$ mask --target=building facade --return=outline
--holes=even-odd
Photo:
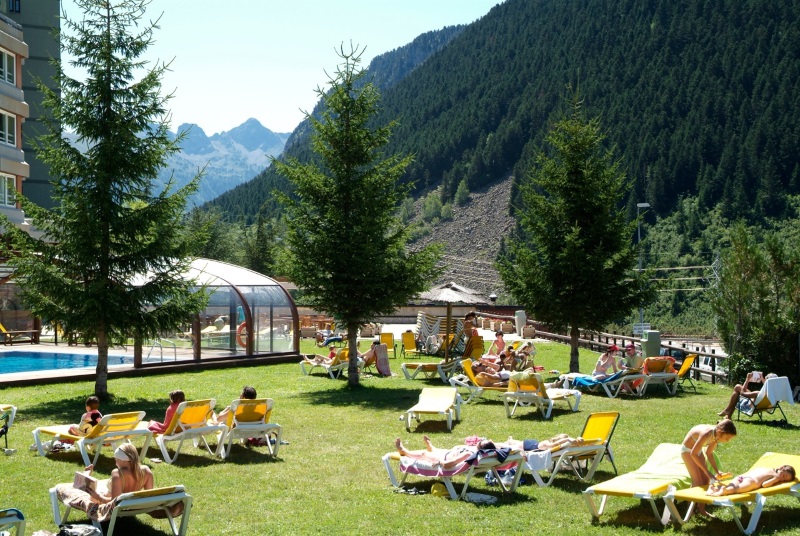
[[[34,141],[38,135],[46,132],[40,118],[43,114],[42,100],[43,96],[37,85],[38,80],[50,87],[55,88],[54,76],[56,71],[50,60],[60,59],[60,48],[55,33],[60,27],[61,0],[0,0],[0,16],[4,16],[4,20],[16,25],[19,40],[25,47],[24,61],[17,61],[17,89],[21,90],[20,100],[29,104],[25,120],[17,123],[17,130],[21,129],[21,134],[17,136],[18,147],[23,151],[29,171],[17,188],[31,201],[42,207],[51,208],[53,204],[48,167],[38,159]],[[0,111],[6,111],[4,106],[0,103]],[[0,43],[0,48],[6,47]],[[24,101],[21,97],[24,93]]]
[[[29,115],[29,106],[25,99],[22,83],[23,66],[29,55],[29,49],[23,38],[22,26],[0,13],[0,211],[6,215],[18,226],[27,230],[29,226],[17,204],[17,192],[22,191],[23,183],[30,177],[30,169],[23,150],[23,139],[22,126]]]

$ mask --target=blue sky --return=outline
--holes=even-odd
[[[236,0],[152,0],[147,9],[147,18],[161,17],[154,44],[144,58],[150,60],[172,61],[171,70],[163,80],[163,90],[176,92],[170,104],[173,131],[182,123],[197,123],[208,135],[232,129],[252,116],[274,132],[291,132],[303,118],[302,110],[311,111],[317,99],[314,89],[327,83],[326,72],[333,73],[338,62],[334,49],[342,43],[366,46],[362,64],[365,68],[373,57],[407,44],[422,33],[452,25],[470,23],[480,18],[502,0]],[[81,19],[73,0],[62,0],[63,7],[70,18]]]

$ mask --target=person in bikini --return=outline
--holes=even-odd
[[[614,374],[618,372],[615,356],[615,353],[620,349],[615,345],[611,345],[605,353],[601,354],[592,373],[592,377],[595,379],[600,380],[604,379],[610,376],[609,369],[613,369]]]
[[[506,442],[497,444],[498,448],[509,448],[513,450],[531,451],[538,450],[542,451],[547,450],[558,450],[565,447],[580,446],[585,444],[584,439],[580,437],[576,438],[571,438],[568,434],[562,433],[551,438],[539,441],[533,439],[515,440],[511,435]]]
[[[494,443],[488,440],[482,440],[476,446],[461,445],[448,449],[438,448],[433,446],[428,436],[423,436],[423,440],[425,444],[425,449],[411,451],[405,448],[400,438],[396,438],[395,445],[399,454],[409,458],[431,462],[432,464],[439,465],[444,469],[450,469],[461,463],[466,462],[475,458],[478,450],[491,450],[496,449]]]
[[[737,435],[734,423],[728,419],[723,419],[715,425],[708,425],[702,424],[694,426],[686,435],[681,445],[681,456],[688,470],[693,486],[707,487],[711,481],[717,481],[725,476],[718,468],[713,453],[718,444],[727,442]],[[697,514],[709,516],[704,504],[700,503],[697,506]],[[713,473],[707,468],[708,464],[713,469]]]
[[[720,496],[744,493],[758,489],[770,487],[785,482],[790,482],[794,480],[796,475],[795,470],[791,465],[785,465],[775,469],[763,468],[754,468],[733,478],[731,482],[724,485],[716,481],[710,485],[706,494],[710,496]]]

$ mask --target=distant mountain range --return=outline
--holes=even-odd
[[[275,157],[281,154],[290,133],[275,133],[260,124],[258,120],[252,118],[229,131],[207,136],[201,127],[195,124],[184,123],[178,127],[177,132],[188,132],[181,144],[181,151],[169,157],[158,178],[162,185],[166,185],[169,179],[173,176],[176,188],[187,184],[201,169],[205,168],[200,183],[198,191],[190,200],[190,208],[195,205],[200,205],[243,183],[249,181],[268,166],[270,157]],[[67,136],[73,145],[80,149],[85,150],[77,141],[74,135],[68,132]]]
[[[193,124],[183,124],[178,127],[177,132],[189,131],[181,144],[181,151],[171,156],[159,177],[164,184],[173,175],[177,186],[183,186],[201,169],[205,167],[198,191],[191,200],[192,204],[200,205],[251,179],[268,166],[270,157],[276,157],[281,153],[290,133],[275,133],[263,126],[258,120],[252,118],[229,131],[207,136],[200,126]]]

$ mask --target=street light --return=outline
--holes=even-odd
[[[640,274],[642,270],[642,252],[640,243],[641,241],[641,225],[639,216],[640,212],[640,209],[650,208],[650,203],[642,202],[637,204],[637,231],[638,237],[637,244],[639,251],[638,266],[638,270]],[[639,310],[640,330],[644,322],[643,321],[643,310],[640,304]]]

